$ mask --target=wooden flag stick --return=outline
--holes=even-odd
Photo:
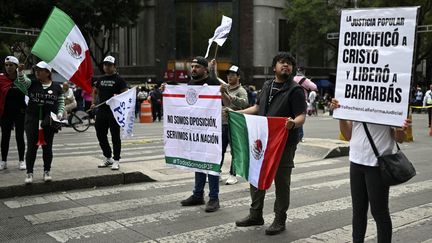
[[[219,46],[216,42],[216,47],[215,52],[214,59],[216,59],[218,50],[218,46]]]

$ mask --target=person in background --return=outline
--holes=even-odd
[[[240,70],[238,66],[232,65],[226,72],[228,84],[221,84],[220,90],[222,97],[223,105],[223,109],[238,110],[244,109],[248,107],[248,98],[247,91],[241,86],[240,81]],[[228,117],[223,114],[228,114],[225,112],[222,113],[222,153],[221,168],[224,161],[224,155],[226,151],[229,141],[230,136],[228,122]],[[226,185],[232,185],[238,182],[234,168],[233,164],[231,163],[229,174],[230,174],[226,181]]]
[[[415,95],[414,105],[418,107],[418,106],[422,106],[423,100],[423,93],[421,87],[418,85],[417,84],[416,90],[414,95]],[[413,108],[413,113],[415,109],[418,112],[416,113],[421,113],[422,109],[423,108],[415,108],[414,110]]]
[[[353,242],[364,242],[367,225],[368,206],[370,205],[371,209],[371,213],[375,221],[377,229],[378,242],[387,243],[391,243],[392,233],[392,222],[389,210],[389,195],[390,187],[384,184],[381,175],[380,170],[376,156],[368,139],[364,125],[368,129],[373,140],[380,155],[392,154],[396,142],[402,143],[406,136],[406,130],[411,124],[411,120],[406,119],[399,129],[385,125],[376,124],[345,120],[340,119],[339,124],[340,130],[344,138],[350,142],[349,158],[350,164],[350,183],[353,215],[352,220],[352,232]],[[331,109],[338,109],[340,105],[337,99],[332,99]]]
[[[97,108],[95,127],[97,137],[104,156],[105,157],[102,163],[97,166],[100,168],[111,167],[111,170],[119,170],[120,166],[121,141],[120,132],[120,126],[116,121],[110,107],[105,102],[112,97],[128,90],[126,82],[116,71],[115,58],[111,56],[108,56],[104,58],[103,64],[104,76],[98,79],[94,87],[92,104],[90,109],[94,109],[98,100],[101,103],[105,103]],[[110,130],[113,147],[112,151],[108,140],[108,130]]]
[[[18,82],[18,78],[24,79],[30,82],[30,80],[23,74],[19,78],[18,74],[19,66],[19,60],[13,56],[7,56],[4,61],[5,73],[0,73],[0,114],[1,136],[1,153],[0,170],[7,169],[7,159],[9,148],[11,133],[12,129],[15,128],[15,136],[17,147],[19,160],[18,163],[18,167],[21,171],[26,169],[26,165],[24,161],[25,146],[24,137],[24,132],[25,110],[27,106],[25,100],[26,89]],[[22,72],[22,67],[19,68]]]
[[[305,69],[302,67],[298,67],[297,70],[296,76],[294,76],[293,80],[297,83],[303,88],[305,96],[306,97],[308,97],[308,92],[312,91],[317,91],[317,85],[305,76]],[[304,138],[303,140],[304,134],[304,130],[302,125],[300,128],[299,126],[299,141],[304,142]],[[305,101],[307,105],[307,100],[305,97],[305,100]]]
[[[430,106],[427,108],[428,116],[428,127],[431,127],[432,111],[432,84],[431,84],[428,91],[426,91],[423,101],[423,106]]]
[[[29,184],[33,182],[33,170],[37,154],[39,137],[39,122],[42,118],[42,125],[44,140],[46,144],[42,145],[44,168],[43,179],[46,183],[52,180],[51,172],[51,166],[53,158],[53,154],[52,150],[54,135],[57,131],[57,130],[50,126],[51,113],[56,114],[58,119],[62,119],[64,112],[64,95],[62,87],[52,81],[52,68],[45,61],[40,61],[34,68],[37,81],[30,81],[20,78],[22,74],[22,70],[19,69],[18,75],[21,83],[25,85],[29,98],[29,102],[26,111],[25,128],[27,139],[26,165],[27,169],[27,175],[24,183]]]
[[[152,107],[152,110],[153,122],[157,121],[155,120],[161,121],[162,113],[162,92],[159,87],[159,85],[155,85],[150,93],[149,97],[148,98],[151,103]]]
[[[65,112],[63,116],[63,117],[67,119],[67,118],[72,111],[74,109],[77,107],[77,103],[75,99],[74,93],[70,87],[68,82],[64,82],[62,86],[62,87],[64,94],[64,99],[65,109],[64,107]]]

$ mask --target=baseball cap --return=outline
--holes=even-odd
[[[205,58],[201,56],[199,56],[195,57],[192,61],[192,63],[196,63],[205,67],[208,67],[208,62]]]
[[[233,65],[225,72],[229,73],[231,72],[233,73],[240,74],[240,71],[238,66],[234,65]]]
[[[18,58],[17,58],[13,56],[7,56],[5,59],[5,63],[7,62],[11,62],[17,65],[19,64],[19,62]]]
[[[43,61],[42,61],[38,63],[37,62],[36,67],[37,67],[41,69],[45,69],[49,71],[50,72],[52,71],[52,67],[45,62]]]
[[[103,61],[103,63],[110,63],[115,64],[115,58],[114,57],[109,55],[110,56],[106,56]]]

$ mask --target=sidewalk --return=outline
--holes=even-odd
[[[53,163],[52,170],[53,182],[44,183],[42,179],[42,164],[40,160],[35,166],[33,183],[29,185],[24,185],[25,171],[20,171],[16,164],[9,164],[8,169],[0,172],[0,198],[8,198],[12,197],[78,189],[142,182],[161,181],[166,181],[193,177],[192,172],[169,167],[166,166],[163,159],[141,162],[129,162],[121,163],[120,171],[113,171],[109,168],[97,168],[97,164],[101,161],[95,161],[94,157],[90,156],[76,156],[72,157],[63,157]],[[296,155],[295,162],[298,163],[348,155],[348,143],[342,141],[331,139],[322,139],[306,138],[304,142],[299,144]],[[223,170],[226,173],[229,169],[230,163],[224,163]],[[230,161],[231,157],[227,151],[225,161]]]

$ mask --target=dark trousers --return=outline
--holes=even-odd
[[[229,128],[228,124],[223,124],[222,127],[222,152],[221,167],[221,169],[224,161],[224,156],[226,152],[228,144],[230,143],[230,135]],[[231,175],[235,176],[236,174],[234,170],[233,164],[231,162],[230,171],[230,175]]]
[[[159,121],[161,121],[162,111],[162,105],[160,103],[156,102],[152,102],[152,111],[153,121],[156,121],[156,119]]]
[[[285,149],[274,180],[275,185],[275,189],[276,199],[274,205],[274,210],[276,217],[284,218],[289,207],[290,201],[290,190],[291,176],[293,164],[293,160],[295,155],[296,145],[288,145]],[[264,206],[264,202],[266,190],[259,190],[250,184],[250,192],[252,201],[250,211],[253,217],[260,215],[262,215],[262,211]]]
[[[212,175],[199,172],[195,172],[195,186],[193,191],[193,195],[197,198],[203,198],[204,196],[204,188],[206,183],[206,179],[208,176],[209,188],[209,198],[212,199],[218,199],[219,191],[219,176]]]
[[[364,242],[364,238],[367,226],[367,218],[368,206],[370,203],[371,213],[376,223],[378,239],[378,243],[390,243],[392,236],[392,223],[389,211],[388,202],[389,204],[389,186],[384,185],[380,174],[379,167],[373,167],[350,163],[350,181],[353,215],[352,221],[353,237],[353,242]]]
[[[111,158],[113,153],[113,160],[119,160],[120,158],[121,148],[120,127],[116,121],[112,113],[109,109],[100,109],[97,111],[96,118],[95,126],[96,132],[97,137],[104,156],[107,158]],[[108,139],[108,129],[110,131],[113,147],[112,151]]]
[[[27,144],[26,161],[27,173],[33,173],[33,170],[36,158],[38,147],[37,143],[39,136],[39,121],[36,117],[26,116],[25,123],[25,130],[27,138]],[[42,145],[44,167],[44,171],[50,171],[53,157],[52,147],[53,143],[54,135],[55,131],[49,127],[43,128],[44,134],[44,138],[46,145]]]
[[[18,151],[19,161],[23,161],[24,159],[25,148],[24,135],[24,126],[25,116],[24,111],[13,114],[4,114],[1,120],[1,157],[2,161],[7,161],[8,154],[10,142],[11,132],[15,125],[15,135],[17,147]]]

